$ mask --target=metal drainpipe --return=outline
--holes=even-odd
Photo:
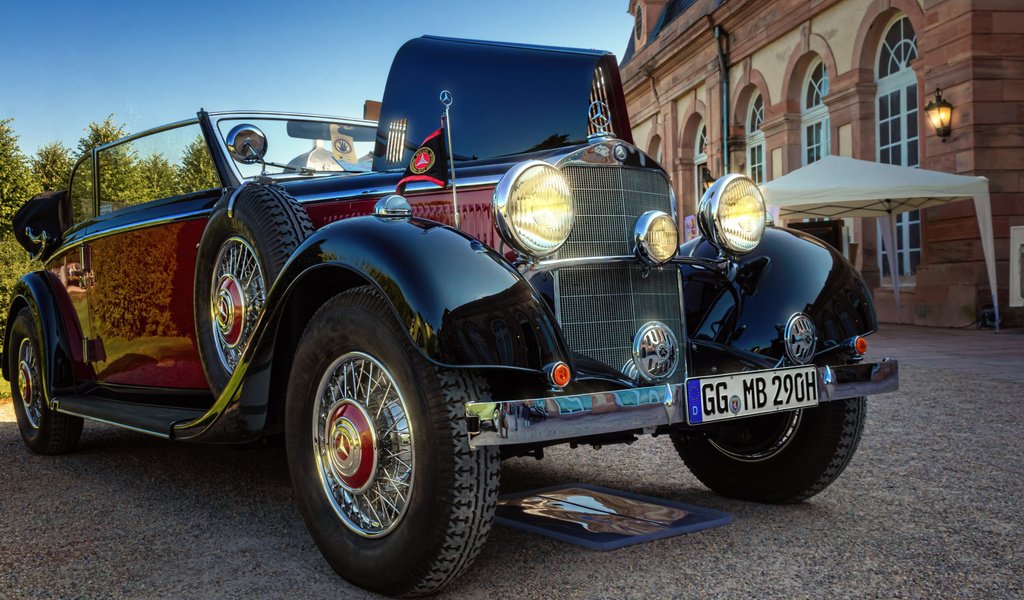
[[[729,165],[730,161],[728,149],[729,113],[729,106],[728,99],[729,89],[728,66],[723,48],[723,37],[727,35],[720,25],[715,25],[713,29],[713,34],[717,43],[718,59],[720,74],[722,127],[722,140],[723,170],[722,177],[730,172]]]

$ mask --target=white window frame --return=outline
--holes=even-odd
[[[890,158],[886,164],[896,164],[902,166],[919,167],[920,147],[921,110],[919,98],[919,83],[915,72],[909,63],[912,58],[904,61],[898,70],[880,78],[879,65],[883,52],[888,51],[886,39],[891,29],[907,17],[901,14],[894,17],[887,25],[876,53],[874,68],[877,89],[875,99],[876,151],[876,161],[883,162],[882,152],[886,149],[890,151]],[[916,254],[920,263],[921,247],[921,224],[919,211],[910,211],[895,215],[897,268],[901,286],[913,286],[917,283],[915,267],[911,262],[912,255]],[[899,140],[893,144],[891,134],[889,143],[882,145],[881,98],[888,97],[897,92],[899,97],[898,130]],[[892,274],[885,276],[888,249],[883,249],[880,223],[876,227],[878,243],[877,259],[881,285],[888,287],[893,285]],[[891,159],[891,150],[897,146],[900,150],[898,162]],[[911,245],[911,233],[916,227],[918,234],[917,245]],[[889,125],[894,120],[891,105],[885,125]],[[913,95],[913,110],[909,109],[909,90]],[[916,57],[916,32],[911,40],[914,44],[914,56]],[[916,123],[916,131],[912,132],[909,126],[911,122]],[[900,60],[892,56],[889,60]],[[916,154],[911,157],[912,149]]]
[[[820,58],[814,61],[807,70],[801,90],[800,102],[801,106],[801,127],[800,131],[802,164],[805,166],[830,154],[830,123],[828,109],[824,101],[829,89],[829,73]],[[821,84],[820,103],[808,107],[807,98],[809,87],[815,85],[812,77],[820,64],[824,76]],[[819,132],[819,142],[813,145],[819,149],[819,154],[813,161],[808,161],[808,152],[812,145],[808,137],[808,128],[817,128]]]
[[[694,141],[694,170],[696,199],[702,198],[704,193],[703,170],[708,164],[707,147],[707,127],[702,119],[697,128],[697,134]]]
[[[758,184],[764,183],[767,178],[765,166],[765,136],[760,127],[764,120],[764,109],[763,96],[758,92],[750,102],[746,122],[747,175]]]

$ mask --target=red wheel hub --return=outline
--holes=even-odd
[[[376,439],[371,419],[363,407],[349,400],[343,400],[333,407],[328,419],[325,431],[328,445],[328,460],[335,475],[351,491],[358,492],[367,488],[373,480],[377,465]]]
[[[33,400],[33,380],[31,371],[28,365],[24,361],[19,364],[18,382],[19,390],[23,403],[30,404]]]
[[[221,279],[214,298],[214,313],[219,332],[227,346],[234,347],[241,341],[245,315],[244,297],[238,282],[232,275],[224,275]]]

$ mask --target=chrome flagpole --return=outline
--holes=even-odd
[[[439,97],[440,101],[444,107],[444,122],[447,141],[448,159],[452,188],[454,216],[454,224],[457,230],[460,228],[460,221],[457,197],[456,182],[454,162],[454,155],[451,138],[450,113],[449,109],[452,103],[452,94],[447,90],[442,90]]]

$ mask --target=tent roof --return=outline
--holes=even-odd
[[[780,217],[790,219],[830,217],[834,218],[882,216],[890,212],[894,214],[988,194],[988,181],[983,177],[963,176],[928,170],[891,165],[836,156],[829,156],[763,185],[762,189],[768,206],[781,206]]]

